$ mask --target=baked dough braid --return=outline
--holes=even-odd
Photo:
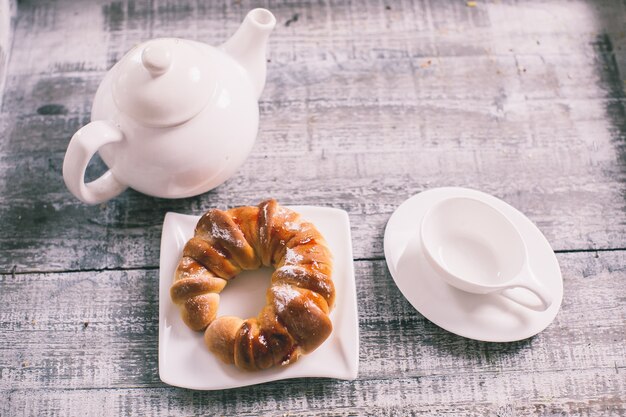
[[[328,315],[334,304],[335,290],[332,278],[332,258],[326,242],[314,225],[302,220],[299,214],[280,205],[274,200],[267,200],[256,206],[243,206],[224,211],[213,209],[205,213],[197,224],[194,237],[187,242],[175,274],[175,281],[171,288],[171,298],[180,308],[183,320],[193,330],[206,330],[204,339],[208,349],[225,362],[246,370],[258,370],[294,362],[302,354],[313,351],[327,339],[333,328]],[[245,320],[229,316],[216,318],[220,293],[230,279],[243,270],[257,269],[262,266],[274,266],[271,285],[266,294],[266,304],[257,317]]]

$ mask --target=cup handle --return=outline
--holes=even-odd
[[[124,136],[121,130],[108,121],[93,121],[80,129],[74,134],[68,146],[63,165],[63,179],[70,192],[80,200],[88,204],[97,204],[108,200],[118,195],[126,189],[128,186],[118,181],[110,170],[105,173],[97,179],[88,183],[83,180],[87,166],[94,154],[105,144],[122,141]]]
[[[500,295],[513,301],[523,306],[536,311],[544,311],[548,309],[552,303],[552,297],[547,288],[541,283],[539,281],[528,265],[526,265],[521,273],[508,285],[500,290]],[[516,288],[523,288],[533,293],[538,299],[539,303],[532,304],[525,300],[519,298],[507,290]]]

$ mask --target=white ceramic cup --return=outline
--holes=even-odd
[[[425,256],[441,278],[451,285],[463,291],[478,294],[497,293],[533,310],[544,311],[552,304],[552,298],[548,290],[536,277],[529,265],[526,245],[516,226],[501,212],[486,202],[471,197],[451,197],[437,203],[424,215],[419,232]],[[535,294],[539,302],[529,302],[524,298],[517,297],[508,289],[523,288]]]

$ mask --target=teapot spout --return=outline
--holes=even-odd
[[[221,47],[224,51],[240,63],[247,72],[255,89],[257,99],[261,94],[265,85],[266,75],[266,48],[269,35],[276,25],[276,20],[273,14],[268,10],[261,8],[250,10],[239,28],[230,39],[225,42]]]

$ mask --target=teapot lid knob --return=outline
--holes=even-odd
[[[159,76],[167,71],[171,64],[171,52],[165,45],[159,44],[154,44],[146,47],[141,54],[141,59],[144,66],[153,76]]]

